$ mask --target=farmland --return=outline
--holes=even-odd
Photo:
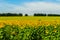
[[[36,26],[46,24],[44,25],[53,24],[60,24],[60,17],[52,17],[40,16],[41,17],[37,16],[39,17],[35,16],[36,17],[30,16],[26,17],[26,16],[21,17],[17,16],[19,17],[14,16],[16,17],[11,17],[7,16],[9,17],[0,17],[0,24],[2,25],[6,24],[17,25],[21,25],[19,26],[23,25],[22,26],[27,24],[28,25],[34,26],[35,25]]]
[[[4,17],[0,17],[0,20],[41,20],[39,19],[44,20],[49,20],[47,21],[52,20],[60,20],[60,17],[56,16],[55,17],[53,16],[47,16],[49,17],[45,16],[34,16],[36,17],[32,16],[27,16],[29,17],[25,16],[21,16],[23,17],[17,16],[12,17],[14,16],[7,16],[9,17],[5,16],[7,17],[2,16]]]
[[[27,17],[23,16],[24,17],[16,16],[12,17],[14,16],[8,17],[10,16],[6,17],[0,17],[0,39],[3,40],[60,40],[60,17],[56,17],[52,16],[53,17],[49,16],[50,17],[46,16],[34,16],[36,17],[32,16],[25,16]]]

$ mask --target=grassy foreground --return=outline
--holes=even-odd
[[[29,16],[27,17],[0,17],[0,40],[60,40],[60,17],[40,17],[42,16],[38,17]]]
[[[0,40],[60,40],[60,25],[54,25],[56,26],[51,25],[47,26],[41,25],[43,26],[39,26],[37,27],[36,25],[37,28],[26,25],[27,26],[23,28],[23,29],[16,25],[6,25],[2,28],[0,28]]]

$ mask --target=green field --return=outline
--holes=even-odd
[[[7,17],[0,17],[0,20],[49,20],[47,21],[52,20],[60,20],[60,17],[50,17],[46,16],[48,17],[44,16],[37,16],[39,17],[35,16],[36,17],[32,16],[26,16],[28,17],[24,16],[23,17],[17,16],[12,17],[14,16],[10,17],[9,16]]]
[[[59,21],[60,21],[60,17],[53,17],[53,16],[50,16],[48,17],[48,16],[22,16],[21,18],[20,16],[15,16],[13,17],[13,16],[9,16],[8,17],[6,16],[6,17],[0,17],[0,40],[60,40],[60,22]],[[40,21],[37,22],[34,22],[34,20],[43,20],[43,22],[40,22]],[[32,24],[32,26],[25,23],[28,23],[28,21],[32,20],[32,22],[29,22],[29,24]],[[51,21],[51,24],[50,25],[48,25],[49,23],[44,22],[46,20],[48,22],[48,21],[50,22]],[[59,20],[58,22],[59,24],[58,25],[56,21],[52,21],[52,20]],[[42,23],[46,23],[47,25],[41,25]],[[33,25],[33,24],[38,23],[37,25]],[[16,20],[17,22],[15,23],[15,21],[14,20]],[[13,20],[13,21],[9,21],[9,20]],[[28,20],[24,22],[24,20]],[[15,24],[18,23],[17,25],[14,25]],[[25,26],[24,23],[26,24]],[[8,20],[7,22],[6,20]],[[11,26],[10,24],[12,24]],[[19,21],[19,20],[21,20]],[[14,22],[12,23],[12,22]],[[19,22],[21,22],[19,23]],[[7,23],[5,24],[5,23]],[[9,24],[9,23],[11,23]],[[18,24],[20,24],[18,25]],[[3,21],[2,21],[3,20]],[[23,20],[23,21],[22,20]],[[5,23],[4,22],[5,22]],[[24,22],[24,23],[23,23]],[[54,23],[53,22],[54,22]],[[23,24],[22,23],[23,23]],[[4,25],[3,25],[4,24]],[[51,25],[52,24],[52,25]],[[19,26],[20,25],[20,26]]]

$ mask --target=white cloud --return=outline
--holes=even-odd
[[[0,12],[13,12],[20,13],[18,12],[25,13],[32,14],[36,12],[37,13],[42,13],[40,12],[49,13],[58,13],[59,15],[60,11],[60,5],[55,3],[42,2],[30,2],[28,3],[29,2],[25,3],[24,2],[23,6],[19,5],[17,5],[6,3],[0,3]]]

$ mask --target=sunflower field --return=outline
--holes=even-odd
[[[25,19],[21,20],[14,20],[16,19],[12,20],[14,19],[9,20],[11,19],[7,19],[1,20],[4,18],[1,18],[0,21],[0,40],[60,40],[60,20],[59,19],[55,20],[56,19],[52,20],[50,17],[50,20],[46,21],[48,20],[46,20],[47,18],[44,20],[43,21],[40,17],[40,19],[36,19],[35,21],[35,19],[33,20],[31,19],[30,21],[29,17],[27,21],[27,19],[23,20]],[[18,18],[17,17],[17,19],[18,19]],[[21,19],[22,19],[22,18],[21,17]]]

